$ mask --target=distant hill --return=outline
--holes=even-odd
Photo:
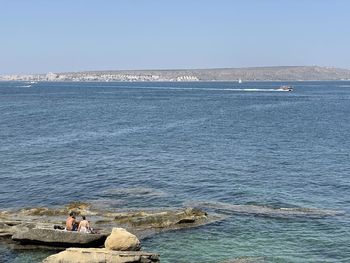
[[[113,75],[157,76],[163,80],[175,80],[183,76],[195,77],[198,81],[234,81],[241,79],[244,81],[281,81],[316,80],[350,80],[350,70],[337,68],[313,66],[279,66],[277,67],[260,67],[238,68],[197,69],[164,70],[128,70],[106,71],[94,71],[70,73],[61,73],[64,74],[76,77],[89,76],[99,76],[108,74]]]
[[[16,75],[0,76],[0,80],[45,81],[236,81],[240,79],[243,81],[310,81],[314,80],[318,81],[329,80],[350,80],[350,70],[337,68],[313,66],[280,66],[276,67],[260,67],[238,68],[195,69],[154,70],[123,70],[101,71],[68,72],[62,73],[55,73],[27,75]]]

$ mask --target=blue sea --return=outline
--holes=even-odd
[[[161,262],[217,262],[238,258],[250,258],[267,262],[350,262],[350,82],[244,82],[240,84],[232,82],[177,83],[79,82],[41,82],[31,85],[21,82],[0,82],[0,210],[27,207],[64,205],[77,200],[100,203],[116,209],[197,206],[207,207],[208,212],[225,214],[224,220],[197,228],[163,233],[143,240],[143,250],[161,253]],[[252,207],[317,209],[339,211],[339,215],[319,217],[250,213],[238,213],[233,208],[237,205]],[[30,250],[14,250],[0,243],[0,262],[39,262],[53,252]],[[280,92],[272,91],[283,84],[293,85],[294,92]]]

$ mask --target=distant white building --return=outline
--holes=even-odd
[[[198,77],[192,76],[180,76],[175,80],[180,81],[199,81]]]
[[[57,79],[57,74],[50,72],[46,74],[46,78],[48,81],[52,81]]]

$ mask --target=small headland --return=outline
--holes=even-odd
[[[130,260],[124,262],[159,262],[159,255],[154,253],[140,252],[131,252],[129,251],[121,253],[118,248],[111,251],[106,249],[106,243],[109,237],[117,227],[126,231],[140,240],[160,232],[177,230],[202,226],[225,218],[217,214],[209,215],[203,210],[189,207],[185,208],[148,209],[140,210],[102,210],[86,202],[74,202],[62,207],[56,207],[52,208],[46,207],[25,208],[16,210],[0,211],[0,237],[2,242],[14,248],[47,249],[59,251],[65,250],[54,257],[43,262],[62,262],[54,260],[61,257],[68,258],[101,258],[106,261],[100,262],[115,262],[110,260]],[[65,225],[65,221],[68,215],[73,210],[78,218],[82,215],[86,216],[90,222],[94,230],[94,234],[86,234],[63,230]]]

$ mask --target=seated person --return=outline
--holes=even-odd
[[[69,215],[69,216],[66,221],[66,230],[69,231],[74,231],[75,221],[75,215],[72,211]]]
[[[77,231],[78,229],[79,224],[80,222],[76,220],[75,214],[73,217],[74,218],[73,227],[72,231]]]
[[[91,233],[90,225],[88,219],[87,221],[85,216],[82,216],[82,219],[84,220],[80,221],[78,228],[78,232],[83,233]]]

